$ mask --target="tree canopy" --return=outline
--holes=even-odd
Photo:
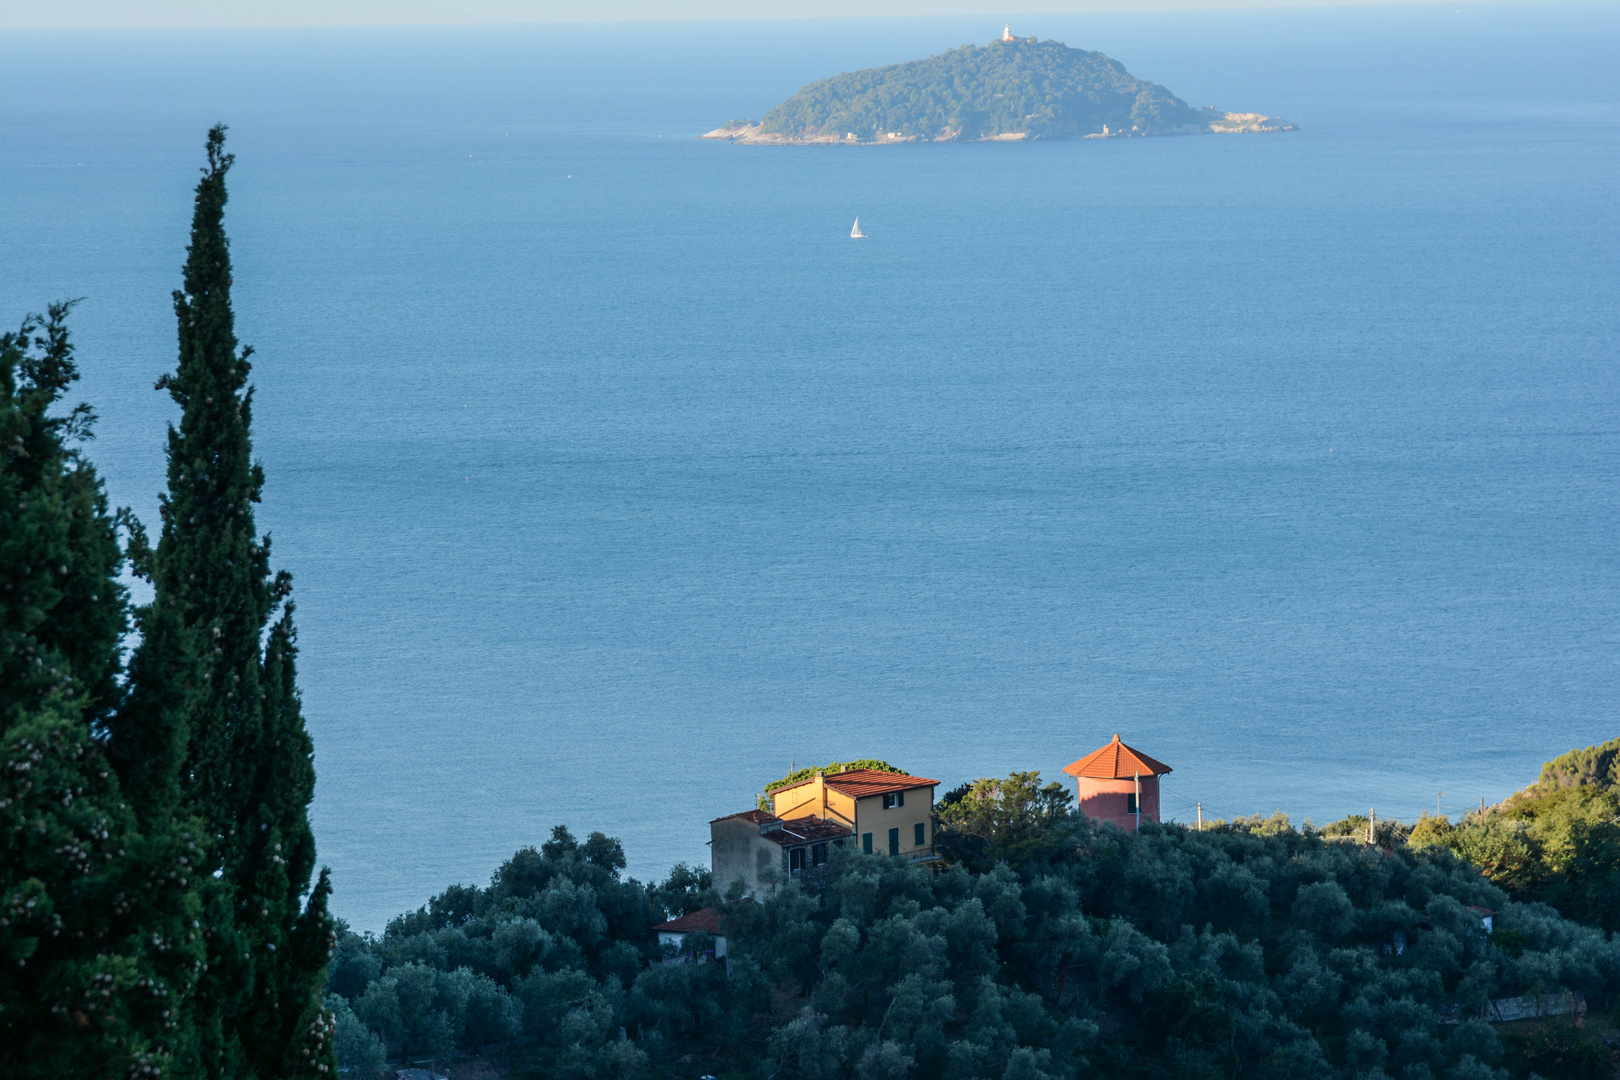
[[[173,294],[180,349],[177,370],[158,381],[182,410],[170,436],[162,535],[154,553],[133,514],[109,511],[99,478],[78,446],[91,432],[88,406],[53,412],[77,373],[62,303],[0,338],[0,816],[5,828],[0,890],[0,1058],[12,1076],[328,1080],[333,1072],[332,1019],[322,998],[333,934],[307,816],[314,785],[313,750],[300,713],[289,576],[270,571],[268,538],[257,535],[253,511],[265,477],[252,458],[250,365],[234,334],[229,247],[223,224],[229,156],[223,126],[209,132],[181,288]],[[119,576],[127,569],[153,585],[152,602],[134,609]],[[126,668],[125,636],[133,626],[139,635]]]
[[[1563,754],[1544,765],[1539,781],[1499,804],[1468,815],[1455,825],[1445,818],[1425,817],[1411,828],[1407,841],[1413,846],[1444,848],[1480,868],[1489,879],[1519,900],[1547,902],[1569,917],[1611,931],[1620,931],[1620,739]]]
[[[1018,773],[966,784],[940,801],[937,826],[951,865],[938,873],[908,861],[836,847],[820,886],[786,882],[764,895],[722,904],[705,872],[681,866],[661,885],[624,880],[618,843],[598,833],[581,842],[560,826],[540,849],[524,848],[495,872],[488,887],[455,886],[391,923],[380,937],[344,933],[331,972],[341,1061],[362,1076],[386,1055],[470,1048],[500,1032],[517,1074],[594,1080],[720,1073],[771,1080],[1182,1078],[1473,1080],[1607,1077],[1610,1058],[1594,1023],[1565,1019],[1516,1033],[1489,1022],[1491,1001],[1578,994],[1594,1019],[1620,1005],[1620,940],[1537,902],[1520,902],[1446,847],[1409,843],[1401,825],[1365,841],[1365,823],[1296,829],[1282,815],[1215,823],[1202,830],[1150,822],[1130,833],[1076,814],[1061,786]],[[704,962],[706,940],[660,950],[651,928],[660,919],[719,905],[727,962]]]
[[[1105,124],[1112,132],[1162,133],[1205,128],[1217,114],[1194,109],[1162,86],[1133,78],[1120,63],[1101,53],[1071,48],[1059,42],[1022,39],[980,47],[971,44],[926,59],[839,75],[810,84],[764,115],[762,133],[804,138],[852,133],[863,139],[894,135],[932,140],[981,138],[1020,133],[1040,137],[1074,137],[1102,133]]]

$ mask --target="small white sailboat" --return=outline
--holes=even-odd
[[[853,238],[865,238],[865,234],[860,231],[858,215],[854,222],[854,224],[850,236]]]

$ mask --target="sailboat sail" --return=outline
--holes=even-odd
[[[864,238],[865,234],[860,231],[859,222],[859,218],[857,217],[854,222],[851,234],[851,238]]]

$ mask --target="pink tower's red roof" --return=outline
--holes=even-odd
[[[1128,779],[1138,774],[1147,775],[1161,775],[1172,771],[1171,767],[1135,750],[1122,742],[1117,732],[1110,743],[1067,766],[1063,771],[1073,776],[1100,779]]]

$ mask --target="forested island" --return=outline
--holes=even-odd
[[[924,59],[843,74],[811,84],[765,114],[763,121],[733,121],[701,137],[745,143],[782,144],[897,144],[925,142],[1121,137],[1208,132],[1225,133],[1293,130],[1293,126],[1266,115],[1194,108],[1162,86],[1132,77],[1122,64],[1099,52],[1070,48],[1060,42],[1007,36],[984,47],[969,45]]]

